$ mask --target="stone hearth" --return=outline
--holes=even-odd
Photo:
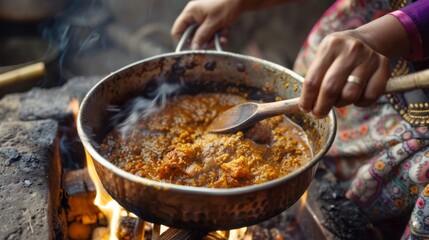
[[[73,98],[82,99],[86,93],[100,78],[78,78],[72,79],[61,88],[43,89],[36,88],[26,93],[8,95],[0,99],[0,214],[0,238],[9,240],[16,239],[48,239],[62,236],[65,224],[64,211],[61,200],[63,200],[62,181],[63,165],[60,160],[60,148],[65,131],[63,123],[68,118],[72,117],[72,113],[68,110],[68,106]]]

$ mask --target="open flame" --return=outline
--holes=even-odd
[[[79,103],[77,99],[73,98],[70,103],[67,109],[67,112],[72,112],[73,114],[73,116],[76,122],[77,119],[77,117],[79,110]]]
[[[93,160],[85,149],[86,159],[86,166],[90,177],[96,189],[96,195],[94,203],[106,217],[109,223],[109,230],[110,234],[102,239],[118,240],[116,233],[119,225],[119,222],[123,208],[108,194],[102,185],[100,180],[96,172]],[[76,121],[78,115],[79,107],[79,103],[77,99],[73,99],[70,104],[68,109],[72,112]]]
[[[299,207],[300,209],[304,208],[307,202],[307,197],[308,193],[306,190],[303,195],[302,195],[300,199],[300,203]]]
[[[230,240],[238,240],[243,239],[245,238],[246,230],[247,232],[247,227],[243,227],[243,228],[227,231],[226,233],[222,234],[222,235]],[[220,231],[217,232],[220,233]],[[251,240],[251,239],[252,238],[248,239]]]
[[[308,199],[308,191],[305,191],[304,193],[299,200],[296,211],[297,220],[298,222],[302,222],[305,217],[306,213],[306,207]],[[317,216],[313,213],[310,213],[314,216],[312,217],[316,217]]]
[[[121,212],[123,209],[106,191],[102,185],[100,180],[96,172],[94,164],[92,159],[89,154],[85,150],[86,154],[86,159],[87,169],[90,177],[93,182],[96,189],[96,195],[94,203],[104,214],[108,220],[109,224],[109,233],[110,231],[109,240],[116,240],[117,236],[116,235],[121,215]]]

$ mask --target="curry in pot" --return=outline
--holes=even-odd
[[[112,130],[105,138],[100,147],[101,154],[107,159],[120,168],[141,177],[164,182],[192,186],[214,188],[233,188],[263,183],[290,174],[312,158],[312,153],[304,131],[284,116],[280,116],[267,119],[244,131],[240,131],[235,134],[217,134],[206,132],[207,127],[217,114],[235,105],[249,100],[239,95],[231,93],[201,93],[194,95],[180,95],[167,101],[165,108],[139,121],[133,130],[124,135],[117,129]]]

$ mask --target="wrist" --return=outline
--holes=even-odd
[[[401,23],[393,16],[389,15],[384,16],[358,28],[354,30],[351,30],[351,32],[354,37],[358,38],[377,52],[389,58],[403,57],[408,55],[410,51],[410,42],[408,38],[407,34]]]

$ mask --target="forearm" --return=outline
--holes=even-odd
[[[403,57],[410,61],[420,60],[429,56],[429,13],[429,1],[419,0],[397,11],[395,11],[355,30],[355,32],[358,36],[362,36],[363,40],[380,53],[390,58],[397,57]]]

